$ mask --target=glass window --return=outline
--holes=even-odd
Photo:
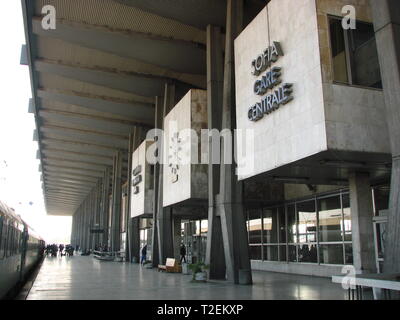
[[[261,260],[261,245],[252,245],[249,247],[250,251],[250,259],[253,260]]]
[[[285,207],[278,207],[277,210],[278,227],[279,231],[279,243],[286,243],[286,224],[285,211]]]
[[[342,241],[342,212],[341,207],[340,196],[337,196],[328,198],[318,199],[319,225],[319,242],[333,242]]]
[[[287,208],[287,224],[288,222],[287,231],[288,243],[296,243],[297,241],[297,228],[296,223],[295,206],[293,205],[288,205]]]
[[[374,188],[374,192],[373,193],[374,197],[375,215],[379,215],[379,214],[381,210],[387,210],[389,205],[390,187],[391,186],[380,186]]]
[[[327,245],[320,245],[319,249],[320,259],[320,263],[327,264],[343,264],[343,244],[331,244]]]
[[[374,30],[372,24],[357,21],[356,29],[343,30],[341,18],[330,17],[329,22],[333,72],[333,80],[339,82],[375,88],[382,88],[381,76]]]
[[[276,245],[270,245],[268,246],[264,245],[263,248],[263,260],[272,261],[278,261],[278,246]]]
[[[265,209],[264,211],[263,224],[263,231],[264,243],[278,243],[278,225],[277,214],[277,210],[278,209],[275,208],[271,209]]]
[[[297,246],[295,245],[289,245],[288,248],[289,252],[288,254],[289,262],[297,262]]]
[[[201,235],[203,236],[207,236],[208,228],[208,220],[201,220]]]
[[[249,243],[252,244],[261,244],[261,231],[262,227],[261,220],[261,210],[250,210],[249,213],[248,229],[249,239]]]
[[[316,263],[318,262],[317,251],[317,245],[315,244],[304,244],[298,246],[298,261],[301,262]]]
[[[279,246],[280,256],[279,261],[287,261],[286,245],[281,245]]]
[[[315,200],[303,202],[297,204],[297,217],[298,223],[299,243],[307,243],[316,242],[317,215],[315,208]]]
[[[382,88],[381,77],[374,29],[372,24],[360,22],[358,20],[356,29],[348,31],[349,36],[350,52],[352,66],[353,84],[369,87]]]
[[[343,194],[342,197],[343,208],[344,216],[344,240],[347,241],[352,241],[352,233],[351,216],[350,203],[350,199],[349,194]]]
[[[4,222],[2,217],[0,217],[0,259],[2,259],[3,258],[5,253],[6,237],[6,223]]]
[[[334,81],[348,83],[348,75],[346,54],[345,45],[344,31],[342,27],[341,20],[332,18],[330,21],[330,29],[331,45],[333,65],[333,71]]]
[[[352,244],[346,244],[345,247],[345,264],[353,264],[353,255]]]

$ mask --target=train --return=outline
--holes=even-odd
[[[43,259],[45,244],[44,240],[26,223],[22,220],[20,216],[16,214],[14,210],[9,207],[4,203],[0,201],[0,299],[12,299],[21,287],[35,267]]]

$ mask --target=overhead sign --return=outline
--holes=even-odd
[[[266,114],[268,114],[278,109],[282,105],[287,103],[293,99],[292,83],[283,83],[282,86],[281,74],[282,68],[278,67],[274,67],[268,71],[260,78],[255,81],[253,88],[255,94],[259,96],[263,96],[261,102],[258,102],[251,106],[248,111],[248,118],[252,121],[256,121],[262,118]],[[273,45],[267,48],[252,61],[252,73],[254,76],[258,76],[270,68],[272,64],[278,61],[279,57],[284,55],[283,51],[279,42],[273,42]]]

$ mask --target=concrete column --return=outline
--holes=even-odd
[[[372,273],[377,272],[376,267],[373,228],[373,211],[372,194],[369,179],[369,175],[365,173],[351,173],[349,179],[351,216],[352,228],[353,258],[354,265],[357,273]]]
[[[399,124],[400,120],[400,16],[400,2],[397,0],[370,0],[373,14],[375,31],[380,64],[385,101],[386,114],[391,145],[392,157],[392,172],[387,231],[384,260],[384,272],[389,272],[391,273],[400,272],[400,128]]]
[[[125,250],[125,260],[131,262],[132,258],[132,244],[131,237],[132,233],[131,224],[131,209],[130,211],[131,203],[131,195],[132,173],[132,156],[134,149],[134,133],[131,133],[129,136],[128,158],[127,181],[127,199],[125,209],[125,216],[126,236],[125,241],[126,245]]]
[[[140,260],[140,231],[139,227],[140,219],[139,217],[135,217],[131,219],[130,218],[131,230],[132,230],[131,237],[132,242],[131,255],[132,259],[134,256],[139,264]]]
[[[96,219],[95,224],[97,224],[97,228],[100,229],[101,227],[101,205],[102,185],[102,179],[99,179],[99,180],[96,191]],[[98,232],[95,236],[95,245],[98,246],[100,245],[100,235]]]
[[[103,246],[108,244],[109,234],[109,203],[110,181],[110,168],[107,167],[105,171],[103,179],[102,200],[102,205],[101,209],[102,221],[101,225],[104,230],[103,234],[102,235],[102,244]]]
[[[219,154],[221,150],[212,150],[212,134],[209,138],[209,153],[208,176],[208,229],[207,238],[206,257],[205,261],[210,267],[208,274],[210,279],[225,279],[226,272],[223,243],[221,224],[221,220],[217,213],[215,202],[216,197],[219,191],[220,177],[219,164],[213,164],[213,158]],[[223,85],[223,56],[221,31],[219,27],[209,25],[207,28],[207,98],[208,130],[216,129],[219,133],[221,129],[222,115]]]
[[[181,218],[177,216],[173,217],[172,218],[173,240],[173,249],[174,253],[173,257],[179,261],[180,257],[181,234]]]
[[[158,201],[157,208],[158,206],[157,223],[158,239],[159,255],[159,259],[160,263],[164,264],[167,257],[173,256],[173,247],[172,224],[172,212],[171,208],[163,208],[163,165],[161,165],[159,170],[158,189]],[[164,102],[163,114],[161,124],[163,128],[163,121],[168,112],[174,107],[175,103],[175,84],[166,83],[165,87]],[[164,158],[163,157],[163,148],[162,146],[163,142],[161,141],[160,155],[160,159]]]
[[[160,164],[158,161],[154,166],[154,176],[153,211],[153,225],[151,253],[152,259],[152,263],[153,267],[157,267],[159,263],[159,256],[158,233],[158,209],[159,187],[160,168]],[[154,129],[162,129],[163,111],[164,100],[163,97],[155,97],[155,124]],[[161,156],[160,150],[157,150],[159,158],[160,160]]]
[[[122,192],[121,194],[122,188],[121,184],[122,164],[122,155],[121,151],[117,151],[114,158],[113,175],[112,198],[112,217],[111,236],[112,234],[111,241],[111,251],[115,252],[116,251],[120,251],[120,241],[121,219],[121,204]]]
[[[242,201],[243,194],[243,184],[238,182],[234,164],[225,163],[224,155],[225,141],[222,141],[221,152],[220,191],[217,202],[217,206],[221,219],[222,232],[225,256],[227,280],[235,283],[252,284],[252,279],[247,234]],[[243,0],[228,0],[227,5],[227,16],[226,31],[225,52],[224,75],[222,115],[222,128],[232,130],[235,128],[236,119],[235,114],[235,90],[234,67],[234,40],[241,31],[243,23]],[[242,270],[243,279],[239,278]],[[232,155],[232,159],[236,158]]]

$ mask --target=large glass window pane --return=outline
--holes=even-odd
[[[333,67],[333,75],[334,81],[348,83],[348,76],[345,45],[344,35],[344,31],[340,19],[331,18],[329,22],[330,24],[330,33],[332,53]]]
[[[357,21],[357,28],[349,31],[350,38],[349,41],[352,58],[352,68],[353,84],[370,87],[382,88],[381,77],[374,29],[372,24],[365,23]]]
[[[289,262],[297,262],[297,258],[296,247],[295,245],[290,245],[288,246],[289,254]]]
[[[252,244],[261,244],[261,231],[262,227],[261,220],[261,210],[250,210],[249,213],[248,229],[249,237],[249,243]]]
[[[295,206],[293,205],[288,205],[287,208],[287,223],[288,223],[287,227],[287,231],[288,243],[296,243],[297,241],[297,228],[296,223]]]
[[[286,250],[286,245],[281,245],[279,246],[280,254],[280,259],[278,260],[283,261],[287,261]]]
[[[201,220],[201,235],[203,236],[207,236],[208,228],[208,220]]]
[[[344,233],[345,239],[343,240],[348,241],[352,241],[352,231],[351,218],[350,201],[349,194],[343,194],[342,197],[343,208],[344,214],[344,229],[345,235]]]
[[[352,244],[346,244],[345,247],[345,264],[353,264],[353,255]]]
[[[299,245],[298,250],[298,261],[301,262],[316,263],[318,262],[317,253],[317,245],[315,244],[309,245],[311,244],[302,244],[304,245]]]
[[[319,223],[319,242],[333,242],[342,241],[342,212],[341,207],[340,196],[329,197],[331,198],[318,199]]]
[[[375,214],[378,215],[381,210],[387,210],[388,208],[389,203],[390,187],[388,186],[380,186],[374,188],[374,198],[375,210]]]
[[[264,244],[263,249],[263,260],[272,261],[278,261],[278,247],[277,245],[265,246]]]
[[[249,247],[250,251],[250,259],[253,260],[261,260],[261,245],[257,245],[255,246],[253,245]]]
[[[285,211],[285,207],[278,207],[277,210],[278,225],[279,233],[279,243],[286,243],[286,226]]]
[[[320,257],[320,263],[327,264],[343,264],[343,244],[332,244],[328,245],[320,245],[319,249]]]
[[[263,226],[263,231],[264,243],[278,243],[278,227],[277,214],[277,210],[278,209],[275,208],[271,209],[265,209],[264,211]]]
[[[317,215],[315,208],[315,200],[303,202],[297,204],[297,212],[298,226],[299,238],[298,236],[299,243],[305,243],[316,242]]]

